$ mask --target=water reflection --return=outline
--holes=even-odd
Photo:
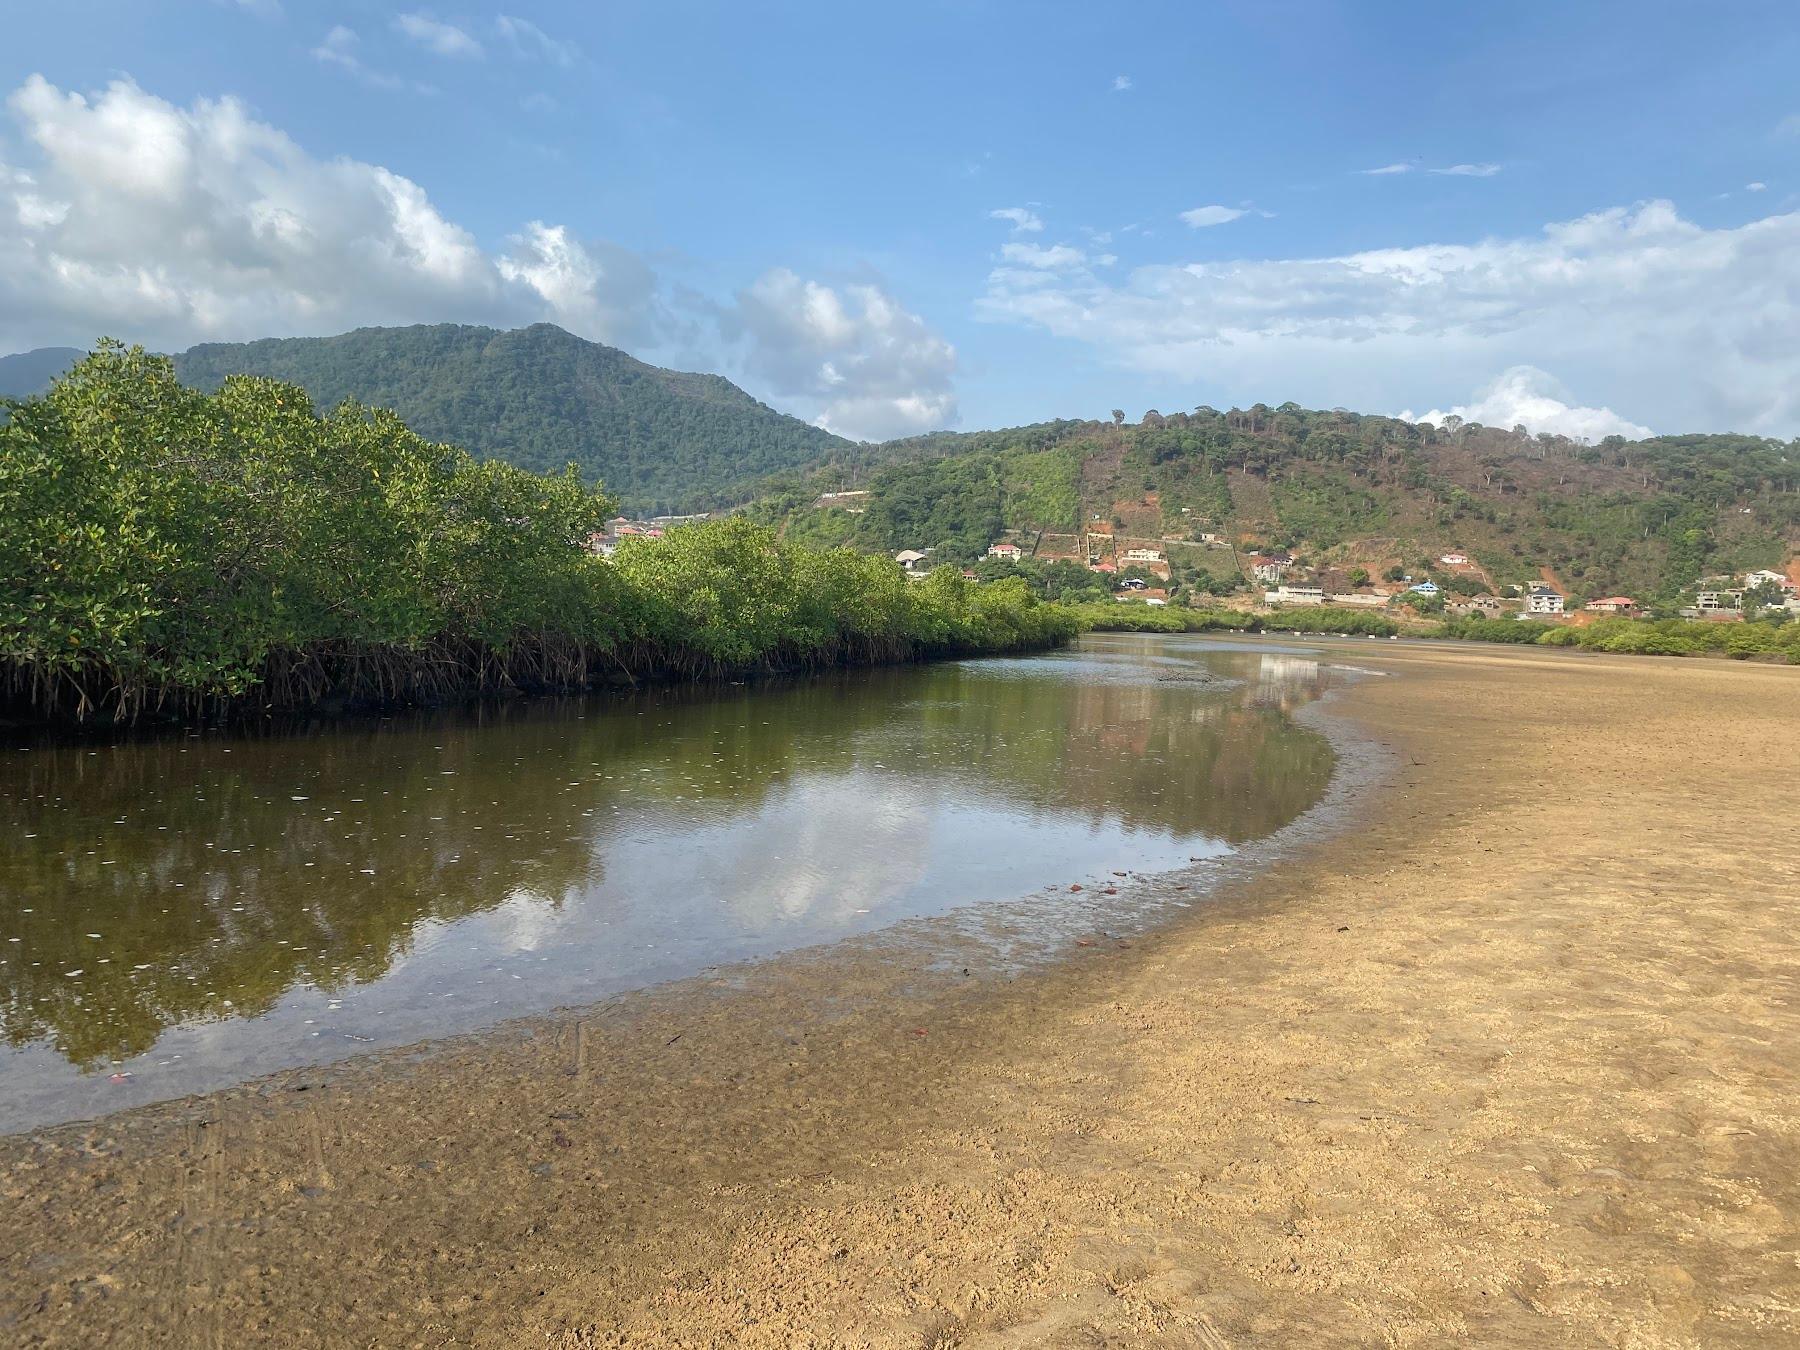
[[[1115,637],[1055,656],[846,675],[782,687],[531,704],[360,724],[302,736],[178,738],[113,747],[51,746],[0,755],[0,811],[10,844],[0,862],[0,1032],[0,1082],[31,1093],[33,1119],[84,1097],[68,1086],[80,1071],[159,1068],[170,1092],[576,1001],[977,901],[1004,899],[1111,866],[1166,867],[1270,833],[1317,801],[1331,770],[1329,747],[1283,715],[1327,685],[1332,671],[1303,656],[1220,654],[1179,638]]]

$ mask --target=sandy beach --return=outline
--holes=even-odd
[[[1790,812],[1800,752],[1800,668],[1510,649],[1321,643],[1347,660],[1388,671],[1337,696],[1330,711],[1375,745],[1386,769],[1343,826],[1144,939],[1094,934],[1065,961],[1001,979],[983,957],[811,954],[583,1021],[567,1018],[0,1141],[0,1341],[23,1345],[1014,1347],[1416,1345],[1776,1346],[1800,1343],[1800,853]]]

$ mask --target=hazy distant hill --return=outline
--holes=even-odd
[[[37,349],[14,355],[0,356],[0,397],[21,398],[39,393],[85,354],[78,348],[50,347]]]
[[[175,358],[179,378],[209,391],[234,372],[265,375],[300,384],[324,407],[347,398],[394,409],[420,434],[543,472],[573,461],[637,509],[711,503],[731,495],[732,487],[774,471],[815,463],[851,443],[762,404],[721,376],[670,371],[646,364],[615,348],[585,341],[551,324],[508,331],[453,325],[361,329],[334,337],[199,345]]]

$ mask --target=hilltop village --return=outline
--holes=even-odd
[[[1513,618],[1579,625],[1601,618],[1685,618],[1724,623],[1800,615],[1800,555],[1790,560],[1784,572],[1766,568],[1697,578],[1673,606],[1627,595],[1583,596],[1544,565],[1535,584],[1499,582],[1473,553],[1453,547],[1434,556],[1403,557],[1393,540],[1368,540],[1329,559],[1200,526],[1182,535],[1127,535],[1112,522],[1096,516],[1080,534],[1008,531],[971,564],[940,558],[934,546],[901,548],[890,555],[908,577],[921,580],[941,566],[955,567],[971,581],[994,581],[1013,575],[1059,580],[1058,591],[1152,607],[1184,606],[1277,617],[1283,610],[1320,607],[1381,612],[1398,619]],[[615,517],[589,542],[593,552],[610,557],[622,538],[661,539],[671,529],[712,517],[702,514],[641,518]],[[860,514],[867,509],[869,491],[821,493],[814,508]]]

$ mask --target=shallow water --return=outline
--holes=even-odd
[[[1221,649],[1201,639],[1116,634],[1059,654],[844,674],[785,684],[552,701],[352,723],[302,735],[186,735],[121,744],[17,747],[0,755],[0,1031],[0,1130],[25,1128],[227,1085],[272,1070],[463,1031],[933,915],[1082,882],[1086,906],[1113,871],[1156,872],[1227,854],[1288,824],[1321,798],[1332,770],[1330,746],[1287,716],[1344,675],[1305,654]]]

